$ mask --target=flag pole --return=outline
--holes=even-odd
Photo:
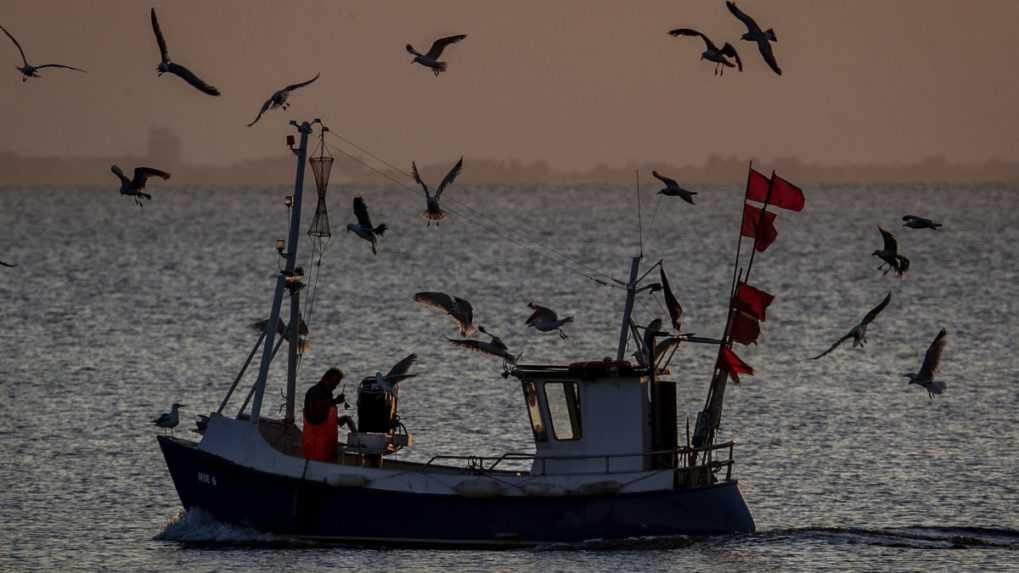
[[[695,426],[694,441],[696,445],[706,447],[713,441],[714,433],[714,427],[718,424],[712,411],[721,409],[721,401],[724,397],[724,380],[719,384],[720,372],[719,364],[721,360],[722,350],[732,343],[728,339],[733,313],[733,300],[735,295],[737,283],[742,272],[739,266],[739,262],[741,254],[743,216],[741,212],[739,224],[737,247],[733,267],[733,273],[730,286],[730,296],[728,301],[727,316],[717,354],[710,386],[703,411],[699,414]],[[744,207],[749,196],[750,178],[753,163],[751,159],[748,165],[748,170],[743,202]],[[696,464],[696,453],[690,452],[690,466]]]
[[[774,184],[775,172],[773,169],[769,181],[768,189],[764,203],[761,209],[761,213],[758,224],[755,229],[754,244],[750,259],[748,263],[747,272],[743,280],[749,280],[749,277],[757,250],[757,246],[761,230],[765,221],[766,213],[766,209],[769,204]]]

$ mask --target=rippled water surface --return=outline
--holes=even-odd
[[[257,336],[249,323],[268,314],[278,257],[272,243],[286,234],[285,188],[162,187],[142,210],[110,189],[0,188],[0,259],[19,265],[0,269],[0,444],[1,570],[490,570],[539,571],[692,570],[719,571],[914,570],[1007,570],[1019,562],[1019,405],[1018,190],[996,186],[812,187],[803,213],[779,213],[777,243],[755,259],[752,282],[776,295],[758,347],[737,350],[758,372],[728,391],[722,438],[737,440],[735,474],[758,525],[758,534],[732,537],[599,542],[504,552],[387,550],[284,544],[262,533],[230,527],[197,513],[183,515],[149,421],[177,400],[189,405],[186,418],[215,409]],[[384,369],[409,352],[418,352],[420,377],[403,386],[400,415],[415,437],[415,446],[401,455],[414,460],[455,453],[493,454],[532,448],[518,383],[501,377],[499,361],[448,346],[453,323],[411,301],[416,290],[442,290],[470,299],[478,319],[529,361],[569,362],[613,355],[624,291],[594,283],[577,271],[623,279],[639,244],[632,189],[601,187],[555,188],[453,187],[443,199],[454,213],[436,230],[417,217],[422,197],[397,188],[332,188],[330,214],[338,232],[326,246],[309,315],[313,347],[300,368],[301,391],[336,364],[356,378]],[[741,188],[703,188],[696,207],[644,194],[644,250],[649,262],[663,258],[692,332],[715,337],[721,330],[740,210]],[[686,346],[672,363],[679,386],[681,425],[702,406],[714,354],[706,347]],[[900,375],[919,366],[925,350],[941,326],[950,332],[941,372],[949,391],[934,401]],[[375,221],[390,226],[377,254],[344,229],[354,192],[367,198]],[[890,290],[893,302],[870,328],[865,351],[842,347],[821,361],[807,360],[842,335]],[[576,317],[567,340],[529,333],[523,327],[531,299]],[[912,267],[903,280],[877,273],[878,224],[895,230]],[[899,217],[909,212],[944,221],[940,232],[903,230]],[[635,306],[641,324],[662,312],[647,296]],[[274,370],[268,412],[277,409],[282,368]],[[306,204],[304,227],[314,209]]]

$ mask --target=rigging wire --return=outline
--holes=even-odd
[[[640,255],[642,259],[644,256],[643,231],[640,192],[640,187],[639,168],[635,172],[635,177],[636,185],[635,190],[637,206],[639,239],[640,247]]]
[[[551,247],[529,243],[505,233],[493,223],[489,224],[478,219],[469,217],[453,208],[446,208],[446,210],[484,229],[491,234],[498,236],[524,249],[548,256],[557,256],[559,260],[578,274],[602,286],[617,286],[614,279],[605,275],[608,279],[598,277],[596,272],[586,268],[575,262],[567,255]],[[405,190],[417,196],[418,191],[391,173],[379,169],[365,161],[361,158],[342,149],[327,144],[327,148],[343,155],[359,163],[380,176],[385,178]],[[483,213],[460,201],[454,202],[477,214],[480,218],[491,219]],[[382,160],[378,160],[394,171],[409,177],[406,173]]]
[[[488,220],[492,223],[486,226],[476,219],[469,218],[453,209],[446,208],[448,211],[485,228],[490,232],[521,247],[549,256],[554,255],[580,275],[602,286],[615,286],[622,283],[608,275],[581,264],[568,255],[551,246],[527,243],[523,240],[510,236],[497,227],[500,221],[454,197],[450,197],[448,201],[456,204],[471,212],[479,218]],[[373,166],[361,158],[335,146],[328,146],[329,149],[339,152],[366,167],[375,173],[387,179],[413,194],[417,195],[418,191],[403,180]],[[381,158],[332,130],[326,133],[347,144],[382,164],[389,170],[409,179],[413,175]],[[518,221],[512,221],[515,225]]]

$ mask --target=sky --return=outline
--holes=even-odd
[[[911,161],[938,154],[966,164],[991,159],[1019,160],[1019,77],[1013,66],[1019,50],[1019,3],[1012,0],[957,1],[935,0],[740,0],[740,7],[779,36],[773,48],[785,74],[775,77],[751,44],[738,39],[745,30],[720,1],[487,1],[373,2],[246,0],[98,1],[3,0],[0,21],[16,37],[34,64],[57,62],[85,68],[88,74],[43,69],[43,78],[22,83],[13,65],[21,63],[14,45],[0,36],[0,120],[5,137],[0,150],[30,155],[109,157],[144,155],[151,127],[167,127],[182,139],[186,161],[218,164],[277,155],[291,119],[322,118],[332,129],[392,162],[450,162],[461,156],[548,162],[559,169],[578,169],[640,161],[698,164],[714,153],[764,158],[789,157],[829,164]],[[170,75],[157,77],[158,52],[148,19],[151,6],[156,7],[171,56],[220,89],[222,97],[205,96]],[[711,64],[700,60],[701,40],[667,36],[673,27],[694,27],[719,42],[732,41],[742,55],[745,71],[714,77]],[[410,65],[407,42],[425,52],[433,39],[458,32],[469,37],[443,54],[450,71],[436,78],[422,66]],[[320,73],[320,81],[292,95],[290,110],[268,112],[254,128],[245,127],[272,91]]]

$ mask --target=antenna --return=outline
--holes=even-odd
[[[640,246],[640,255],[642,259],[644,255],[643,247],[642,226],[641,208],[639,168],[635,169],[636,193],[638,217],[638,226]]]

